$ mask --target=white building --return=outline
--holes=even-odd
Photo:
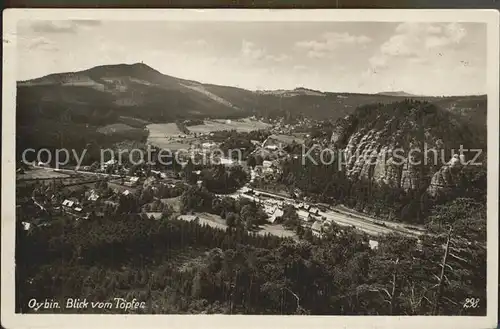
[[[229,166],[234,164],[234,160],[227,158],[220,158],[220,164],[224,165]]]
[[[278,149],[278,146],[276,145],[266,145],[265,148],[269,150],[274,151]]]
[[[99,199],[99,195],[97,194],[95,190],[91,190],[90,193],[89,197],[88,198],[89,201],[94,201],[94,202],[98,200]]]
[[[272,213],[268,219],[271,223],[273,223],[275,222],[277,218],[282,217],[284,213],[282,209],[276,208],[274,212]]]
[[[140,177],[132,176],[134,177],[130,177],[129,181],[125,182],[125,185],[128,186],[134,186],[138,184],[139,178]]]
[[[116,164],[116,160],[112,159],[110,160],[109,160],[105,162],[102,164],[102,168],[104,169],[112,165]]]
[[[374,250],[378,249],[379,243],[378,241],[374,240],[369,240],[369,245],[372,250]]]
[[[213,142],[206,142],[202,143],[202,148],[205,149],[210,149],[216,146],[217,145]]]
[[[167,177],[167,175],[166,174],[156,170],[151,170],[151,172],[158,175],[159,174],[162,179],[168,178]]]
[[[244,193],[248,193],[252,192],[252,189],[245,186],[241,188],[241,192]]]
[[[323,223],[319,222],[321,221],[316,221],[311,227],[311,228],[313,235],[317,236],[321,236],[323,232]]]
[[[319,209],[312,207],[309,209],[309,211],[311,214],[318,215],[319,213]]]
[[[267,169],[268,168],[272,167],[273,164],[272,161],[266,160],[264,160],[262,164],[263,167]]]
[[[68,200],[67,199],[63,201],[62,204],[64,207],[68,207],[69,208],[73,207],[74,203],[74,201]]]

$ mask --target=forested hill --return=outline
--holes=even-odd
[[[388,103],[401,100],[400,95],[384,94],[366,94],[322,92],[303,88],[297,88],[293,90],[263,91],[252,91],[234,87],[206,84],[165,75],[143,63],[98,66],[84,71],[53,74],[32,80],[17,82],[17,105],[18,119],[20,124],[39,119],[49,119],[59,121],[63,117],[77,123],[102,124],[115,123],[117,116],[128,116],[154,122],[170,122],[180,118],[213,117],[242,117],[251,115],[270,116],[305,116],[318,119],[328,118],[333,119],[343,117],[359,106],[372,103]],[[454,97],[418,97],[438,104],[443,108],[452,110],[483,109],[486,103],[484,96],[458,96]]]
[[[431,208],[439,203],[459,197],[470,197],[482,202],[486,199],[486,121],[480,126],[471,124],[469,120],[461,114],[447,111],[432,103],[407,99],[400,102],[388,104],[374,104],[359,107],[350,115],[336,121],[333,125],[330,143],[327,149],[337,157],[330,163],[328,157],[320,163],[321,149],[317,149],[311,153],[318,165],[307,159],[304,166],[301,158],[291,159],[285,163],[281,183],[299,189],[312,196],[326,201],[343,203],[362,211],[383,217],[410,222],[422,223]],[[465,151],[461,161],[459,152],[461,145]],[[477,151],[466,151],[482,149],[480,156],[476,158]],[[473,159],[475,164],[465,164]]]

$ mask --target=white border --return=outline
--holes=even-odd
[[[497,327],[498,279],[498,192],[499,84],[499,12],[495,10],[477,10],[449,9],[445,10],[361,9],[282,10],[232,9],[67,9],[6,9],[3,13],[3,38],[9,41],[3,45],[2,164],[2,196],[1,201],[2,229],[1,254],[2,274],[1,324],[7,328],[49,328],[130,327],[206,328],[262,327],[313,328],[339,327],[360,328],[390,328],[415,327],[480,329]],[[14,290],[15,202],[15,162],[16,26],[18,20],[42,20],[89,19],[95,20],[148,21],[289,21],[364,21],[397,22],[415,21],[426,22],[477,22],[486,23],[488,27],[487,63],[488,99],[488,186],[487,205],[488,209],[487,256],[488,267],[487,278],[488,296],[487,317],[405,316],[321,316],[179,315],[27,315],[14,313]]]

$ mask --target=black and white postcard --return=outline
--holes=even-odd
[[[2,325],[8,328],[166,327],[177,328],[334,328],[495,328],[497,323],[498,255],[499,12],[491,10],[266,10],[12,9],[3,13],[2,196]]]

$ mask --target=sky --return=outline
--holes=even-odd
[[[474,23],[310,22],[257,22],[127,21],[62,20],[58,21],[20,21],[17,28],[18,62],[18,80],[25,80],[53,73],[79,71],[99,65],[142,62],[165,74],[206,83],[233,86],[254,90],[287,89],[302,87],[324,91],[369,93],[400,91],[420,95],[461,95],[486,93],[486,24]]]

